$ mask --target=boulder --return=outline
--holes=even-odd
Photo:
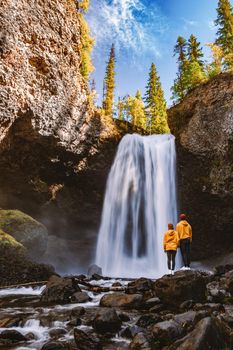
[[[57,339],[61,337],[67,333],[67,330],[64,328],[53,328],[49,330],[49,334],[51,338],[53,338]]]
[[[130,326],[126,327],[120,331],[119,336],[124,338],[133,339],[135,335],[138,335],[136,334],[144,332],[144,329],[143,328],[136,325],[132,325],[134,326]]]
[[[153,325],[157,323],[162,321],[161,316],[157,314],[146,314],[141,316],[139,316],[141,317],[137,320],[136,325],[140,326],[138,327],[146,328],[151,325]]]
[[[197,302],[204,301],[206,297],[205,295],[206,291],[207,275],[204,273],[199,272],[190,270],[191,271],[180,271],[175,274],[172,279],[166,275],[159,279],[154,283],[154,289],[156,294],[165,305],[171,305],[178,308],[181,303],[188,300],[192,300]]]
[[[226,331],[222,326],[218,320],[208,317],[199,321],[194,330],[190,333],[184,338],[180,340],[180,344],[178,347],[174,347],[178,350],[204,350],[208,349],[215,350],[219,350],[229,346],[229,337]]]
[[[176,315],[173,317],[174,321],[178,323],[185,329],[189,329],[190,326],[194,326],[200,318],[199,317],[198,313],[194,311],[187,311],[187,312],[180,314]]]
[[[152,334],[154,341],[157,341],[162,346],[168,345],[175,341],[174,340],[174,339],[181,338],[184,334],[184,329],[181,324],[173,320],[170,320],[166,321],[160,322],[151,327]]]
[[[153,289],[153,281],[149,279],[145,278],[140,278],[136,280],[128,283],[128,285],[126,289],[126,293],[131,294],[144,293]]]
[[[84,315],[86,311],[84,307],[83,307],[77,306],[79,307],[72,308],[71,312],[71,316],[75,317],[79,317]]]
[[[135,294],[113,293],[111,294],[107,294],[102,297],[100,301],[100,306],[107,307],[117,307],[129,309],[136,309],[141,307],[143,298],[141,294]]]
[[[129,349],[132,350],[152,350],[151,344],[151,340],[150,339],[146,334],[141,332],[141,333],[136,334],[133,339],[129,346]]]
[[[9,346],[15,344],[16,344],[23,341],[27,341],[27,338],[19,332],[15,330],[12,330],[8,329],[10,330],[5,330],[0,333],[0,345],[4,345]]]
[[[12,236],[26,248],[28,253],[30,257],[34,258],[40,258],[45,253],[47,246],[48,237],[48,233],[46,227],[28,215],[18,210],[0,210],[0,229],[6,232]]]
[[[102,268],[95,264],[91,264],[93,265],[89,266],[88,270],[87,275],[91,277],[92,275],[96,274],[102,276]]]
[[[93,321],[93,328],[99,333],[103,333],[101,334],[108,333],[115,333],[119,331],[121,327],[121,321],[116,312],[114,309],[109,309],[107,310],[103,310],[98,312]]]
[[[60,303],[64,304],[66,303],[70,303],[73,295],[77,292],[81,292],[81,290],[77,282],[74,278],[68,277],[61,278],[61,277],[53,275],[49,280],[47,284],[45,289],[43,291],[41,297],[41,302],[46,303]]]
[[[73,294],[71,298],[71,301],[75,303],[85,303],[91,300],[92,300],[89,296],[87,292],[77,292]]]
[[[43,345],[44,346],[40,349],[43,350],[68,350],[69,348],[68,344],[58,341],[50,341]]]
[[[79,350],[102,350],[102,347],[101,342],[99,338],[93,334],[86,332],[77,328],[75,328],[74,331],[74,336],[75,342]]]

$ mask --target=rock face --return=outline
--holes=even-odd
[[[168,113],[169,125],[172,133],[176,136],[178,159],[178,184],[180,204],[180,210],[187,213],[194,230],[193,251],[193,258],[198,259],[213,255],[230,248],[233,242],[232,234],[233,216],[233,206],[229,203],[233,203],[233,79],[233,75],[222,74],[190,92],[182,102],[170,109]]]
[[[80,73],[80,47],[81,43],[79,6],[76,0],[37,1],[33,6],[27,0],[17,1],[2,0],[1,5],[1,28],[0,49],[2,64],[1,85],[0,150],[0,207],[5,209],[18,208],[46,225],[52,238],[49,242],[48,260],[52,262],[50,256],[59,251],[60,260],[55,263],[63,267],[70,263],[80,265],[85,261],[87,266],[92,258],[99,224],[103,197],[107,175],[113,160],[118,142],[124,133],[130,131],[125,124],[117,126],[110,117],[104,116],[95,111],[91,103],[87,85]],[[63,254],[68,248],[69,254]]]

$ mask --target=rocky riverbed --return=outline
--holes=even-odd
[[[177,271],[174,276],[164,276],[156,281],[143,278],[130,281],[126,280],[105,278],[95,274],[90,278],[83,275],[78,276],[60,277],[55,275],[50,278],[46,285],[33,287],[24,287],[0,290],[0,303],[1,307],[0,326],[0,348],[4,349],[8,348],[22,350],[48,350],[77,349],[82,350],[101,349],[105,350],[118,349],[144,350],[157,349],[170,350],[233,349],[233,265],[216,267],[213,273],[197,271]]]

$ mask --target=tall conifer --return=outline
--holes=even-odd
[[[149,80],[146,89],[145,103],[146,101],[147,124],[147,128],[150,133],[154,133],[161,134],[169,132],[169,128],[167,122],[166,102],[164,96],[159,77],[154,63],[152,63],[149,75]]]
[[[103,101],[103,108],[106,114],[109,115],[113,115],[114,96],[115,82],[115,51],[114,44],[112,44],[106,70],[104,81],[105,91],[105,93]]]
[[[229,0],[219,0],[217,10],[218,15],[216,20],[215,22],[218,27],[217,35],[216,44],[220,46],[224,54],[225,62],[225,68],[228,69],[232,70],[233,68],[233,8]]]

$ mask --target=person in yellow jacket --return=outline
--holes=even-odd
[[[177,249],[179,245],[179,238],[178,234],[174,229],[174,228],[173,224],[168,224],[168,230],[164,235],[164,250],[167,254],[167,259],[168,269],[170,270],[170,274],[173,275],[174,275],[175,263],[175,261]]]
[[[187,222],[185,214],[181,214],[180,217],[180,221],[177,225],[176,227],[176,231],[178,232],[180,243],[180,248],[183,261],[184,265],[181,269],[184,270],[190,270],[190,247],[192,240],[192,229],[191,225]]]

